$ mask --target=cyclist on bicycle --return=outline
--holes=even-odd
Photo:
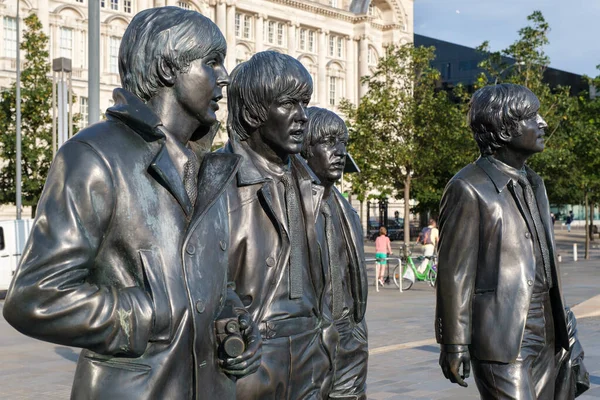
[[[420,265],[417,269],[418,273],[423,273],[426,269],[431,256],[433,256],[435,251],[437,247],[439,236],[439,232],[435,219],[431,218],[427,227],[423,228],[419,234],[416,242],[417,244],[422,243],[423,245],[423,255],[424,257]]]

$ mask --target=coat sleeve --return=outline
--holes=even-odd
[[[467,345],[471,343],[471,300],[473,295],[478,258],[480,220],[478,198],[472,186],[463,180],[459,179],[453,179],[446,188],[441,200],[440,213],[440,228],[438,274],[436,284],[436,314],[435,325],[437,342],[444,345],[461,344]]]
[[[39,202],[35,221],[21,261],[7,295],[3,313],[7,321],[20,332],[38,339],[64,345],[86,348],[100,354],[136,357],[144,353],[151,331],[154,313],[151,298],[142,287],[123,287],[117,282],[113,285],[98,285],[91,278],[92,273],[101,274],[95,260],[99,249],[102,245],[104,232],[109,229],[115,203],[115,190],[110,170],[104,160],[87,144],[71,140],[62,146],[52,165]]]

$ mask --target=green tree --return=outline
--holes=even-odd
[[[353,190],[363,197],[370,188],[375,187],[381,191],[391,193],[405,200],[404,220],[405,244],[410,241],[409,201],[411,197],[411,186],[414,181],[428,180],[429,188],[446,184],[435,180],[434,176],[439,166],[445,163],[446,152],[452,153],[450,164],[455,161],[453,149],[457,143],[449,143],[451,148],[440,152],[440,141],[444,143],[452,142],[448,136],[461,134],[453,124],[459,117],[460,107],[449,98],[447,92],[436,90],[440,73],[429,65],[434,56],[435,48],[415,47],[409,44],[400,46],[390,45],[371,76],[363,77],[362,82],[368,85],[368,90],[357,107],[344,101],[340,108],[347,116],[350,136],[349,151],[354,157],[362,171],[360,175],[353,178]],[[423,184],[421,193],[425,193],[428,186]]]
[[[31,14],[24,20],[26,27],[21,47],[25,54],[25,61],[21,76],[22,143],[22,204],[32,206],[34,214],[52,159],[52,137],[51,126],[52,120],[51,109],[52,83],[49,77],[50,68],[48,48],[48,36],[43,33],[41,23],[35,14]],[[16,173],[15,169],[16,151],[16,83],[9,89],[0,94],[0,159],[5,160],[0,173],[0,203],[15,203]]]

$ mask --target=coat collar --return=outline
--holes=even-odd
[[[158,128],[163,124],[156,114],[137,96],[122,88],[118,88],[113,91],[114,106],[107,109],[106,113],[108,120],[119,120],[146,141],[154,156],[148,168],[157,181],[173,195],[187,215],[191,215],[194,208],[188,197],[181,177],[178,173],[174,163],[165,147],[166,135]],[[194,133],[189,143],[190,147],[196,154],[200,163],[202,163],[205,155],[209,152],[214,137],[220,125],[215,123],[208,131]],[[198,181],[200,191],[200,177]]]
[[[271,180],[271,178],[263,174],[259,169],[254,162],[254,155],[249,150],[247,144],[230,139],[224,147],[224,152],[238,154],[242,156],[242,161],[237,173],[237,180],[238,186],[246,186],[265,182]],[[308,166],[305,160],[300,155],[294,155],[290,157],[294,169],[298,175],[298,181],[310,181],[312,184],[319,185],[320,181]]]
[[[512,177],[503,172],[492,163],[487,157],[482,156],[476,160],[475,164],[478,166],[487,174],[494,184],[498,192],[502,192],[512,179]],[[524,167],[531,185],[534,189],[542,185],[543,181],[541,177],[525,164]]]

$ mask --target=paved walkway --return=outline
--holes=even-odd
[[[368,380],[369,398],[374,400],[395,399],[477,399],[478,395],[472,377],[467,380],[469,387],[464,389],[445,380],[438,366],[439,348],[433,337],[434,290],[422,281],[408,291],[401,293],[393,286],[387,285],[378,293],[371,285],[367,317],[369,332],[370,356]],[[0,399],[68,399],[79,350],[42,342],[25,337],[14,330],[0,316]],[[566,301],[577,312],[580,339],[586,351],[585,363],[591,375],[592,388],[580,400],[600,399],[600,305],[600,240],[596,240],[599,246],[591,250],[592,259],[588,261],[583,260],[583,233],[575,230],[571,234],[557,231],[558,247],[563,259],[561,272]],[[579,261],[573,263],[571,254],[573,242],[578,243]],[[367,242],[366,247],[368,258],[374,254],[373,242]],[[368,270],[370,282],[374,282],[374,267],[370,264]],[[392,246],[397,255],[398,243],[393,241]],[[0,300],[0,310],[4,304]]]

